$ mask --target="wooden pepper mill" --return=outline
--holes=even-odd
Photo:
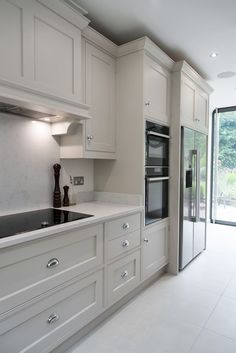
[[[54,171],[55,185],[53,196],[53,207],[56,208],[60,208],[61,206],[61,195],[59,183],[60,173],[61,165],[59,164],[54,164],[53,167]]]
[[[64,191],[63,206],[69,206],[69,195],[68,197],[69,186],[66,185],[63,187]]]

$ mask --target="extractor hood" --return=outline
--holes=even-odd
[[[88,105],[69,99],[62,97],[57,97],[53,95],[44,93],[38,91],[13,84],[4,83],[1,79],[0,90],[0,112],[4,113],[17,115],[48,122],[50,123],[57,124],[63,123],[67,128],[69,123],[80,122],[83,120],[91,118],[88,113],[89,107]]]

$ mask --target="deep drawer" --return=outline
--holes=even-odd
[[[65,287],[46,299],[42,300],[35,305],[24,310],[0,322],[0,340],[1,352],[8,353],[28,352],[35,353],[49,352],[59,344],[60,340],[65,339],[80,329],[99,314],[102,310],[102,298],[103,278],[102,271],[99,271],[84,279]]]
[[[140,281],[140,251],[136,251],[136,252],[117,261],[108,266],[108,304],[112,304],[121,298],[128,293],[137,286]]]
[[[134,231],[140,229],[140,213],[132,215],[123,217],[120,218],[106,223],[106,230],[108,235],[108,239],[114,239],[118,237]]]
[[[57,235],[46,239],[35,241],[19,246],[6,249],[0,252],[0,314],[32,298],[67,280],[87,271],[103,263],[103,226],[99,225],[80,230],[79,229]]]
[[[141,239],[140,229],[136,231],[132,232],[115,239],[108,241],[108,260],[110,260],[120,255],[125,254],[129,251],[140,245]]]

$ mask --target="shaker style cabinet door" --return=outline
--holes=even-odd
[[[206,133],[208,132],[208,94],[202,90],[193,82],[189,79],[184,76],[181,83],[181,121],[182,125],[196,129]]]
[[[81,96],[81,33],[79,29],[53,12],[37,2],[34,2],[33,10],[32,29],[34,36],[34,42],[33,79],[36,87],[44,92],[78,101]]]
[[[198,126],[198,128],[204,132],[207,132],[208,130],[208,119],[209,121],[208,114],[208,98],[207,94],[199,90],[196,90],[195,93],[195,120]]]
[[[144,67],[144,114],[147,116],[162,122],[169,124],[170,118],[170,76],[169,72],[162,67],[148,56],[145,56]]]
[[[194,85],[192,81],[187,79],[188,78],[184,78],[181,83],[181,121],[183,125],[194,127],[195,111],[195,89]]]
[[[85,86],[86,104],[91,106],[89,113],[93,118],[86,122],[85,128],[86,150],[102,152],[115,152],[115,60],[110,56],[86,42],[85,45]]]
[[[146,279],[167,264],[168,260],[168,223],[165,222],[160,224],[148,227],[143,233],[142,256],[141,264],[142,270],[142,279]]]
[[[0,0],[0,46],[1,50],[0,61],[0,79],[8,80],[16,84],[20,84],[31,90],[58,97],[66,98],[76,102],[80,100],[81,96],[81,31],[76,27],[37,1],[31,0]]]
[[[0,61],[0,78],[10,80],[18,83],[23,81],[23,77],[25,76],[25,69],[24,64],[25,58],[24,47],[23,45],[25,38],[23,18],[23,12],[25,15],[24,1],[18,0],[20,1],[15,0],[11,1],[6,0],[2,0],[0,3],[0,46],[1,50]]]

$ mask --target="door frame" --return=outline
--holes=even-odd
[[[222,113],[234,111],[236,112],[236,106],[229,106],[231,107],[216,108],[212,113],[212,120],[211,139],[211,163],[210,170],[211,174],[210,179],[210,222],[212,223],[219,224],[223,225],[236,226],[236,222],[224,221],[213,219],[213,200],[214,194],[213,196],[214,190],[213,191],[214,172],[213,168],[214,160],[214,154],[215,134],[215,124],[216,114],[218,113]]]

